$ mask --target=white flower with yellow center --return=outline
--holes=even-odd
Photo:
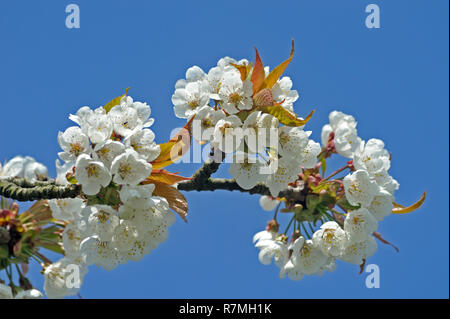
[[[299,268],[301,272],[308,275],[312,275],[318,272],[325,263],[327,262],[328,258],[322,252],[319,248],[314,245],[312,240],[306,240],[302,246],[298,253],[293,252],[291,258],[292,263]]]
[[[87,271],[86,267],[83,266],[68,258],[64,258],[44,268],[44,290],[48,298],[53,299],[57,299],[75,295],[81,286],[83,278]],[[79,273],[79,277],[76,276],[75,272]]]
[[[259,111],[255,111],[248,115],[244,122],[242,127],[244,131],[244,135],[245,141],[248,147],[249,152],[258,153],[265,153],[266,147],[276,148],[278,139],[278,119],[269,114],[263,113]],[[272,146],[271,143],[276,144]]]
[[[235,178],[238,185],[244,189],[250,189],[254,187],[259,183],[265,180],[265,176],[261,174],[267,166],[259,157],[250,157],[246,154],[241,152],[236,152],[233,157],[234,159],[229,168],[229,173]]]
[[[92,144],[96,144],[104,142],[111,137],[113,130],[113,124],[110,118],[106,113],[104,114],[93,113],[87,117],[85,126],[87,127],[87,134]]]
[[[80,246],[81,242],[84,238],[82,233],[75,221],[71,221],[68,225],[65,226],[62,236],[62,241],[64,250],[66,256],[78,256],[80,250]]]
[[[113,107],[108,114],[108,115],[112,122],[115,134],[122,137],[125,137],[132,133],[135,128],[142,125],[142,123],[140,120],[136,109],[128,106],[126,103],[121,103],[121,104]]]
[[[120,252],[118,253],[130,250],[138,239],[138,231],[136,226],[130,221],[125,220],[121,220],[119,225],[115,229],[114,234],[112,238],[112,245]]]
[[[93,155],[93,159],[100,161],[109,169],[111,166],[112,162],[117,156],[121,154],[125,151],[125,147],[122,143],[117,141],[108,140],[101,144],[97,144],[94,149]]]
[[[60,132],[58,134],[58,142],[60,146],[64,151],[57,154],[63,161],[67,162],[76,160],[79,155],[90,153],[90,149],[89,140],[87,136],[82,132],[81,128],[74,126],[66,129],[64,133]]]
[[[362,169],[368,171],[371,176],[375,175],[374,174],[386,172],[390,167],[390,156],[388,151],[384,147],[384,141],[377,139],[371,139],[365,143],[362,143],[355,153],[353,157],[354,165],[356,169]]]
[[[110,241],[113,235],[116,228],[119,224],[120,221],[115,210],[109,206],[105,205],[97,205],[93,206],[88,206],[83,209],[82,214],[83,218],[87,221],[86,228],[86,234],[89,236],[98,236],[99,240],[104,241]]]
[[[211,140],[213,136],[214,132],[214,128],[218,121],[225,118],[226,116],[222,109],[216,110],[212,108],[208,105],[207,105],[200,108],[197,113],[196,117],[194,120],[193,126],[200,124],[199,126],[201,135],[197,136],[196,137],[195,132],[193,137],[198,141],[201,142],[207,142]]]
[[[102,241],[96,236],[92,236],[83,240],[80,245],[80,253],[84,256],[87,265],[95,264],[100,267],[102,267],[106,270],[113,270],[118,265],[119,261],[117,251],[113,246],[111,242],[106,241]]]
[[[76,164],[75,177],[77,181],[82,187],[82,191],[87,195],[96,195],[100,190],[102,186],[104,187],[108,186],[111,181],[111,174],[102,162],[96,161],[92,159],[89,155],[83,154],[77,158]]]
[[[377,221],[382,221],[384,218],[392,213],[394,198],[390,193],[382,188],[380,188],[379,192],[374,197],[371,203],[368,207],[368,210],[373,214]]]
[[[234,115],[230,115],[224,119],[219,120],[215,126],[214,133],[214,137],[211,142],[211,146],[219,148],[222,152],[227,153],[231,153],[239,149],[243,139],[243,136],[241,127],[242,123],[238,117]]]
[[[279,146],[278,151],[281,156],[286,157],[292,158],[294,160],[298,160],[302,150],[308,145],[308,138],[311,133],[310,131],[306,132],[300,127],[294,127],[282,126],[279,130],[279,134],[278,138],[279,142]]]
[[[373,215],[365,208],[360,208],[360,209],[349,212],[346,217],[344,223],[344,230],[347,234],[351,242],[357,242],[365,240],[367,237],[377,230],[378,225],[377,221]]]
[[[378,186],[375,182],[371,180],[367,171],[363,170],[359,170],[349,175],[345,176],[343,181],[345,192],[346,198],[350,204],[357,206],[359,204],[366,207],[371,203],[375,195],[378,191]]]
[[[273,259],[276,265],[281,268],[286,264],[289,259],[289,255],[288,246],[284,242],[277,240],[262,240],[264,241],[259,241],[256,247],[261,249],[258,256],[259,260],[262,264],[267,265],[271,264]]]
[[[266,182],[265,182],[270,191],[271,195],[275,197],[278,196],[279,192],[286,189],[289,183],[291,183],[298,179],[298,174],[301,173],[301,168],[298,162],[289,158],[283,157],[279,159],[273,158],[272,157],[269,167],[270,172],[272,172],[267,178]]]
[[[177,117],[187,119],[191,117],[202,107],[208,104],[210,98],[208,90],[204,87],[206,86],[200,82],[187,82],[185,87],[177,88],[172,96],[172,102],[174,106],[174,112]]]
[[[142,158],[149,162],[155,159],[159,156],[160,152],[160,146],[154,142],[155,134],[149,129],[142,129],[138,128],[129,135],[124,141],[125,146],[133,148]]]
[[[320,144],[312,140],[308,140],[308,142],[306,146],[301,150],[299,154],[300,164],[303,167],[308,169],[310,168],[314,168],[318,161],[317,157],[321,151],[321,147]]]
[[[315,246],[321,249],[322,252],[327,256],[331,256],[335,257],[340,255],[345,247],[346,241],[346,233],[342,229],[337,223],[333,221],[329,221],[321,225],[320,229],[313,234],[312,240]]]
[[[76,215],[79,215],[84,205],[83,200],[79,198],[69,198],[65,199],[53,199],[48,201],[50,208],[52,212],[52,216],[57,219],[68,221],[72,220]]]
[[[113,161],[111,167],[111,174],[113,174],[113,181],[118,184],[137,185],[148,177],[151,173],[152,169],[152,165],[140,158],[139,159],[138,153],[133,150],[128,149],[126,152],[116,157]]]
[[[343,254],[338,258],[342,260],[353,264],[360,265],[363,263],[363,259],[366,259],[372,256],[376,252],[377,248],[377,244],[374,238],[368,235],[363,241],[357,242],[351,242],[345,249]]]
[[[224,75],[219,92],[219,95],[222,102],[222,106],[225,111],[229,114],[235,114],[242,110],[249,110],[253,107],[253,102],[251,97],[253,93],[252,84],[249,80],[242,81],[239,72],[229,72]]]

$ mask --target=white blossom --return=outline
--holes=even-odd
[[[372,256],[376,252],[377,248],[377,244],[373,237],[370,236],[359,242],[351,242],[345,249],[343,253],[339,258],[345,261],[353,264],[360,265],[363,263],[363,259],[366,259]]]
[[[75,295],[78,291],[86,271],[85,267],[68,258],[64,258],[46,267],[44,271],[44,290],[48,298],[55,299],[63,298],[67,296]],[[78,267],[80,278],[74,278],[76,277],[74,273],[76,267]],[[70,281],[70,285],[66,284]]]
[[[302,246],[298,253],[293,253],[291,259],[292,263],[299,268],[301,272],[308,275],[312,275],[318,272],[321,268],[327,261],[327,257],[323,254],[321,250],[313,244],[312,240],[306,240]]]
[[[87,135],[93,144],[103,143],[104,142],[111,137],[113,130],[113,124],[109,116],[105,114],[92,113],[87,117],[85,125],[87,126]]]
[[[234,155],[235,160],[230,165],[229,169],[229,173],[235,178],[238,185],[244,189],[250,189],[256,186],[260,182],[264,181],[264,177],[261,173],[267,165],[259,158],[253,158],[239,152]],[[239,159],[240,154],[242,154],[242,158]]]
[[[184,88],[177,88],[172,96],[172,102],[174,105],[174,111],[176,116],[180,118],[189,118],[193,116],[198,110],[200,108],[208,104],[210,98],[209,93],[205,87],[205,85],[200,82],[188,82]]]
[[[60,220],[69,221],[73,218],[80,213],[84,205],[82,198],[67,198],[65,199],[53,199],[48,201],[53,217]]]
[[[111,172],[113,175],[113,181],[118,184],[136,185],[141,182],[149,176],[150,176],[152,169],[152,165],[148,163],[144,160],[139,158],[136,151],[129,150],[124,153],[116,157],[113,161],[111,167]]]
[[[299,155],[300,161],[300,165],[304,167],[305,168],[314,168],[317,163],[317,157],[321,151],[321,149],[320,144],[312,140],[308,140],[308,142],[306,146],[300,151]]]
[[[82,185],[82,191],[87,195],[93,195],[97,194],[100,190],[102,186],[104,187],[108,186],[111,181],[111,174],[102,162],[96,161],[90,158],[90,155],[82,154],[77,158],[76,165],[75,177],[78,183]]]
[[[223,103],[222,106],[225,111],[229,114],[235,114],[242,110],[248,110],[252,108],[253,102],[251,97],[253,93],[252,84],[249,80],[242,81],[238,72],[230,72],[225,74],[224,78],[223,78],[219,92],[219,96]]]
[[[302,151],[308,144],[308,138],[311,132],[306,132],[300,127],[294,127],[282,126],[279,130],[279,147],[278,151],[281,156],[291,158],[295,161],[298,161],[299,156]],[[305,154],[305,157],[310,157]],[[307,149],[305,152],[308,153]]]
[[[268,186],[272,196],[278,196],[279,192],[287,188],[288,184],[295,181],[298,177],[298,174],[301,173],[301,168],[297,161],[287,158],[283,157],[279,159],[272,159],[272,160],[269,166],[272,174],[268,175],[267,179],[265,183]]]
[[[61,159],[66,162],[77,160],[75,159],[82,154],[88,154],[90,151],[89,139],[82,131],[79,127],[74,126],[66,129],[64,133],[60,132],[58,134],[58,142],[63,151],[58,154]]]
[[[384,218],[392,213],[394,198],[391,193],[382,188],[380,188],[379,192],[374,197],[371,203],[368,207],[368,209],[374,216],[377,221],[382,221]]]
[[[362,170],[358,170],[353,173],[344,177],[343,183],[344,185],[346,198],[350,204],[355,205],[361,204],[363,206],[368,206],[372,201],[375,195],[378,191],[378,187],[376,183],[370,179],[369,175],[366,171]]]
[[[211,140],[211,145],[218,148],[225,153],[231,153],[235,151],[240,147],[243,137],[241,126],[242,124],[241,120],[235,115],[231,115],[223,119],[219,120],[216,125],[214,131],[214,137],[212,142]]]
[[[315,232],[312,239],[315,246],[321,249],[322,252],[326,255],[335,257],[340,255],[345,247],[346,241],[346,234],[342,228],[334,221],[330,221],[321,225],[320,229]]]
[[[377,221],[373,215],[367,209],[363,207],[357,210],[350,211],[347,215],[344,222],[344,230],[348,235],[351,242],[357,242],[362,241],[370,235],[377,230],[378,225]]]
[[[125,147],[122,143],[117,141],[108,140],[101,144],[97,144],[94,149],[93,155],[93,159],[100,161],[109,169],[111,168],[112,161],[121,154],[125,151]]]
[[[121,104],[113,107],[108,114],[113,123],[113,126],[115,134],[122,137],[125,137],[132,133],[135,128],[142,124],[138,116],[137,109],[130,107],[125,103],[121,103]]]
[[[124,141],[124,146],[133,148],[143,159],[149,162],[152,161],[158,157],[160,153],[160,146],[154,142],[155,134],[149,129],[137,129],[130,134]]]

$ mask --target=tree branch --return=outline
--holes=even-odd
[[[79,195],[81,190],[79,185],[56,185],[54,181],[40,181],[32,182],[22,178],[9,178],[5,179],[0,179],[0,196],[19,201],[31,201],[45,199],[70,198],[74,198]]]
[[[213,191],[217,190],[238,191],[251,194],[271,195],[269,188],[263,184],[259,184],[248,190],[241,188],[234,179],[214,178],[216,179],[211,178],[211,175],[217,172],[224,157],[223,152],[214,158],[208,161],[199,169],[193,174],[192,179],[188,181],[181,182],[177,185],[178,190],[187,191]],[[278,197],[283,197],[288,198],[293,201],[300,201],[304,200],[304,194],[299,190],[293,188],[289,188],[279,193]],[[219,162],[218,157],[221,158]]]

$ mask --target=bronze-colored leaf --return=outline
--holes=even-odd
[[[280,78],[291,61],[293,57],[294,53],[294,41],[292,38],[292,45],[290,54],[289,58],[273,69],[265,79],[262,86],[262,89],[267,88],[272,88],[277,82],[279,78]]]
[[[392,213],[395,214],[404,214],[409,213],[416,210],[421,207],[424,202],[426,198],[426,193],[425,191],[417,202],[407,207],[405,207],[399,204],[394,203],[394,208],[392,209]]]
[[[183,194],[179,192],[176,188],[167,184],[159,182],[152,182],[155,186],[153,193],[153,195],[163,197],[168,201],[169,207],[173,210],[187,223],[186,217],[188,213],[188,205],[186,199]]]
[[[252,72],[251,81],[253,85],[253,94],[257,93],[262,87],[265,77],[265,72],[263,64],[259,55],[258,51],[255,46],[255,48],[256,54],[254,67]]]
[[[155,160],[151,162],[153,169],[160,169],[165,167],[173,163],[179,159],[189,150],[191,143],[191,138],[192,122],[195,118],[195,114],[180,131],[171,139],[166,143],[160,144],[160,154]]]
[[[192,178],[181,176],[176,173],[173,173],[163,169],[159,169],[157,170],[153,170],[151,174],[142,184],[150,184],[156,182],[160,182],[165,184],[172,185],[178,183],[182,181],[191,180]]]

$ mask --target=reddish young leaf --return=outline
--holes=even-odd
[[[181,176],[176,173],[173,173],[163,169],[159,169],[157,170],[153,170],[151,174],[142,184],[148,184],[156,182],[159,182],[171,185],[178,183],[182,181],[190,180],[193,178],[185,177]]]
[[[259,55],[258,51],[255,46],[256,55],[255,62],[251,78],[251,81],[253,85],[253,94],[257,93],[262,87],[265,77],[265,73],[263,64]]]

